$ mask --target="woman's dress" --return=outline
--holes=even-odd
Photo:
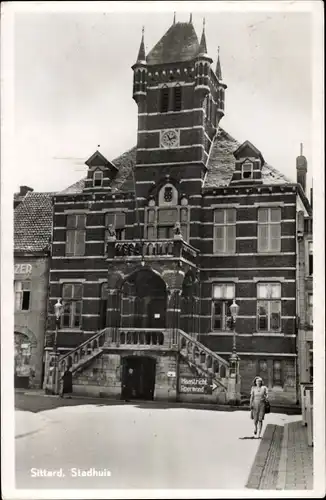
[[[256,422],[264,420],[265,410],[265,402],[268,396],[267,386],[257,387],[259,386],[254,386],[251,390],[251,397],[252,415],[252,419]]]

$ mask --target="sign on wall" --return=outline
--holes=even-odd
[[[32,271],[32,265],[30,264],[15,264],[14,267],[14,274],[30,274]]]
[[[179,389],[180,393],[199,394],[212,394],[213,385],[210,380],[204,377],[180,377]]]

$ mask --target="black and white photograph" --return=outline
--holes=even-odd
[[[2,471],[4,500],[71,498],[321,498],[325,496],[324,179],[323,2],[251,1],[169,2],[5,2],[1,7],[1,313]]]

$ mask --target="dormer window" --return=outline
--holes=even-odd
[[[252,179],[253,177],[253,163],[248,161],[245,161],[242,165],[242,179]]]
[[[93,187],[102,187],[103,177],[103,172],[101,171],[95,171],[93,177]]]

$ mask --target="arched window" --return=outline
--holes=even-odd
[[[176,85],[173,90],[174,90],[174,105],[173,107],[174,111],[180,111],[182,108],[182,89],[180,85]]]

